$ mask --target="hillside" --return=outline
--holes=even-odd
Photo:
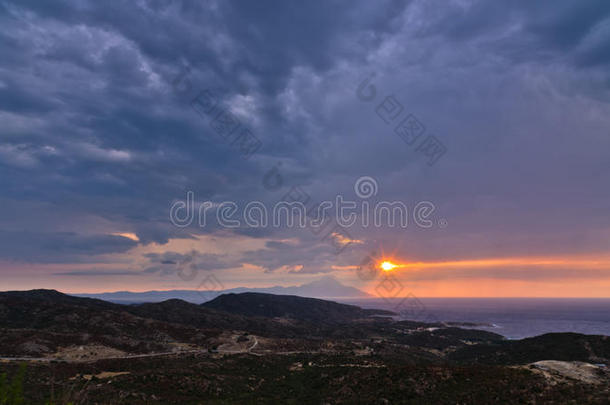
[[[162,302],[132,305],[122,305],[89,298],[74,297],[52,290],[32,290],[0,293],[0,324],[3,328],[0,337],[0,355],[22,355],[39,356],[57,352],[62,347],[89,345],[97,345],[133,353],[142,353],[172,350],[175,344],[181,343],[208,346],[210,337],[218,336],[222,330],[240,330],[272,338],[311,337],[329,336],[337,332],[322,322],[324,311],[328,309],[328,321],[343,322],[376,314],[375,310],[363,310],[357,307],[327,301],[266,294],[256,294],[259,300],[266,296],[267,309],[275,308],[272,317],[283,315],[276,309],[283,305],[290,309],[291,323],[268,318],[269,312],[251,313],[239,309],[239,305],[229,308],[198,305],[175,299]],[[357,328],[346,327],[340,331],[343,336],[356,336],[362,332]],[[238,297],[244,294],[230,294]]]
[[[464,347],[451,354],[450,358],[456,361],[465,361],[489,364],[518,364],[531,363],[542,360],[579,361],[597,363],[602,363],[610,359],[610,336],[585,335],[574,333],[549,333],[539,336],[517,340],[509,340],[499,341],[489,345]]]
[[[200,305],[204,307],[247,316],[254,316],[272,318],[286,318],[318,322],[344,322],[352,320],[365,318],[376,315],[383,316],[396,315],[390,311],[370,309],[365,309],[355,306],[318,299],[286,295],[277,295],[258,293],[243,293],[241,294],[226,294]]]
[[[338,396],[348,403],[374,403],[381,396],[409,399],[405,403],[457,403],[482,403],[490,394],[499,403],[606,403],[610,388],[610,374],[607,369],[610,355],[610,339],[605,336],[591,336],[567,333],[550,334],[511,342],[494,333],[471,329],[462,329],[441,323],[428,324],[414,321],[394,321],[386,311],[370,310],[319,299],[257,293],[227,294],[201,305],[176,300],[136,305],[120,305],[93,299],[72,297],[52,289],[0,293],[0,378],[4,372],[13,380],[21,361],[28,363],[25,383],[27,403],[48,403],[52,392],[76,392],[88,400],[73,403],[118,403],[151,404],[218,402],[221,397],[230,403],[286,403],[289,398],[298,398],[300,403],[325,403]]]
[[[195,342],[202,341],[216,334],[212,327],[198,329],[186,324],[158,321],[153,318],[137,316],[137,311],[130,311],[132,308],[93,299],[72,297],[53,290],[36,290],[29,292],[14,292],[0,293],[0,323],[2,330],[0,337],[0,355],[24,355],[39,356],[54,353],[63,348],[71,346],[96,345],[132,353],[145,353],[171,349],[171,342]]]

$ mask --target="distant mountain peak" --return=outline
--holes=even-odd
[[[370,297],[370,295],[354,287],[344,285],[338,279],[331,275],[326,275],[318,279],[298,286],[288,286],[290,287],[277,286],[262,288],[256,288],[240,287],[223,290],[215,291],[181,290],[149,291],[137,293],[125,291],[112,292],[95,294],[75,294],[76,296],[83,297],[95,298],[118,303],[130,303],[159,302],[171,299],[178,299],[193,303],[202,303],[223,294],[253,292],[281,295],[292,295],[304,297],[321,298],[331,298],[335,299],[346,298],[365,298]]]
[[[301,287],[305,286],[320,285],[337,285],[344,286],[338,279],[331,275],[326,275],[318,279],[305,284],[301,285]]]
[[[302,285],[298,287],[299,291],[295,291],[293,295],[300,295],[309,297],[326,298],[362,298],[370,295],[354,287],[343,285],[338,279],[331,275],[325,275],[319,279]]]

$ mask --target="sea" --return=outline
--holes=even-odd
[[[573,332],[587,334],[610,336],[610,299],[568,298],[417,298],[412,296],[407,298],[397,298],[343,299],[338,301],[366,308],[386,309],[398,313],[397,319],[408,319],[426,322],[439,321],[446,322],[469,323],[466,327],[491,331],[510,339],[520,339],[553,332]]]

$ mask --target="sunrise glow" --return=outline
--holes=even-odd
[[[390,271],[398,267],[399,266],[389,261],[383,261],[380,266],[382,270],[386,271]]]

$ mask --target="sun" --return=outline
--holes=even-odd
[[[383,261],[380,266],[384,271],[388,271],[392,270],[397,267],[399,266],[389,261]]]

